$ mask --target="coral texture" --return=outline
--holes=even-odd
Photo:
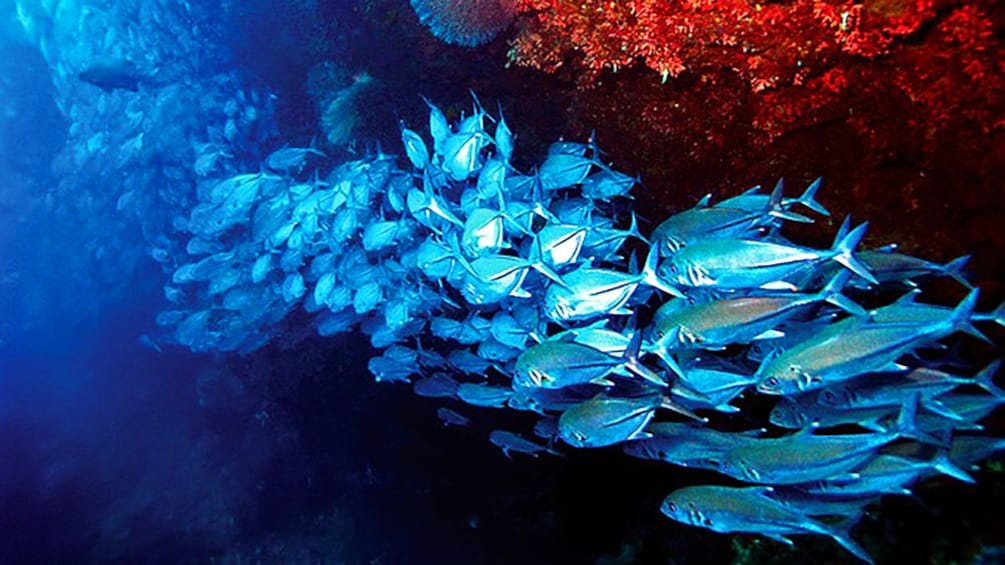
[[[511,23],[514,14],[515,0],[411,0],[412,6],[421,22],[428,27],[433,34],[445,42],[468,46],[474,46],[488,42]]]

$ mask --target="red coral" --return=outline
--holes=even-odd
[[[975,216],[992,213],[975,195],[998,192],[994,146],[1005,124],[1002,100],[1005,52],[1002,45],[1001,8],[990,0],[872,0],[786,0],[760,3],[742,0],[517,0],[517,33],[510,45],[510,61],[576,81],[574,104],[582,124],[601,125],[603,134],[632,151],[619,157],[638,167],[652,187],[689,185],[701,190],[786,173],[825,174],[854,188],[844,194],[859,206],[879,206],[877,192],[886,191],[882,214],[928,206],[944,210],[952,200]],[[948,231],[937,236],[945,243],[954,236]]]
[[[759,95],[749,122],[762,146],[803,127],[842,118],[879,151],[891,144],[887,134],[903,135],[905,122],[922,137],[956,119],[1000,123],[1002,117],[992,115],[1001,91],[1001,49],[985,6],[933,0],[879,0],[867,3],[827,0],[799,0],[758,4],[744,0],[517,0],[521,29],[511,45],[510,58],[516,63],[549,72],[571,65],[581,90],[588,91],[603,82],[603,71],[617,71],[638,63],[660,74],[663,81],[693,77],[683,82],[716,99],[743,99],[749,94]],[[708,150],[717,149],[716,118],[730,121],[734,118],[707,107],[715,116],[686,116],[671,129],[705,128]],[[640,120],[660,131],[667,131],[666,116],[682,117],[671,108],[651,104],[642,110]],[[728,74],[739,78],[741,83],[724,78]],[[885,126],[893,119],[897,122],[892,129]]]

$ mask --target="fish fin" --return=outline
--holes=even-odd
[[[669,396],[666,396],[661,399],[660,405],[661,407],[678,413],[694,420],[707,424],[710,420],[708,418],[699,416],[688,408],[678,403]]]
[[[822,183],[822,177],[819,177],[813,181],[796,201],[798,203],[824,216],[830,216],[829,211],[816,200],[816,195]]]
[[[931,467],[940,473],[954,478],[960,481],[972,484],[976,482],[972,476],[953,462],[949,457],[948,450],[943,448],[939,450],[930,462]]]
[[[783,281],[773,281],[759,286],[758,288],[766,290],[777,290],[790,291],[794,292],[799,289],[793,284],[789,282]]]
[[[784,194],[784,178],[779,178],[772,190],[769,196],[769,201],[767,206],[768,210],[776,209],[780,209]]]
[[[916,422],[917,414],[921,400],[921,393],[914,393],[902,406],[894,425],[894,433],[901,437],[911,438],[923,443],[940,446],[944,446],[946,442],[918,428]]]
[[[847,218],[836,238],[832,250],[834,254],[833,259],[840,264],[868,282],[875,285],[879,284],[877,280],[869,270],[866,265],[853,256],[853,251],[863,237],[868,226],[868,222],[864,222],[855,228],[847,232],[847,234],[841,233],[846,230],[845,226],[850,225],[849,218]]]
[[[881,425],[875,417],[871,419],[863,420],[858,422],[859,426],[865,429],[876,432],[884,432],[888,429]]]
[[[929,412],[957,422],[964,421],[964,418],[959,414],[946,406],[940,401],[933,399],[930,399],[921,401],[921,408]]]
[[[913,288],[903,295],[896,300],[893,304],[906,306],[914,304],[916,302],[916,298],[921,294],[921,289]]]
[[[874,369],[874,372],[901,372],[905,371],[909,368],[901,363],[891,362],[887,364],[878,368]]]
[[[752,338],[754,340],[777,339],[785,336],[784,332],[774,329],[770,329],[763,332]]]
[[[857,521],[857,515],[843,523],[833,527],[828,526],[824,526],[825,530],[824,532],[845,549],[859,559],[871,565],[875,562],[864,548],[857,543],[850,535],[849,530],[854,526]]]
[[[790,547],[794,547],[794,542],[790,539],[780,534],[774,533],[762,533],[763,536],[786,545]]]
[[[961,331],[969,334],[987,343],[992,344],[993,342],[977,328],[973,326],[972,321],[980,289],[974,288],[968,294],[954,309],[950,316],[949,320],[955,330]]]
[[[711,193],[707,193],[695,204],[694,208],[703,208],[708,207],[711,201],[712,195]],[[754,188],[759,188],[758,186]]]
[[[664,388],[668,385],[667,381],[650,369],[641,363],[639,358],[641,353],[642,333],[636,326],[637,319],[636,314],[633,314],[626,327],[631,329],[633,333],[629,344],[624,353],[623,358],[624,366],[633,374],[642,379]],[[682,376],[682,371],[674,362],[671,368],[678,376]]]
[[[637,216],[633,210],[631,213],[631,222],[627,232],[628,237],[633,237],[641,241],[647,245],[651,245],[651,242],[640,232],[638,224]]]
[[[466,272],[477,279],[478,277],[471,264],[464,255],[457,237],[444,238],[451,251],[451,255],[463,268]]]
[[[524,299],[533,297],[531,293],[521,287],[516,287],[507,295],[516,298]]]
[[[843,269],[838,271],[832,279],[827,284],[820,293],[824,301],[849,313],[856,316],[862,316],[866,315],[866,311],[854,301],[842,294],[843,288],[850,278],[850,272]]]
[[[564,288],[568,288],[568,285],[561,278],[561,276],[550,267],[544,263],[539,261],[534,261],[529,263],[529,266],[549,279],[556,284]]]
[[[971,257],[970,255],[964,255],[948,262],[942,266],[942,270],[945,274],[961,283],[968,288],[973,288],[972,284],[966,277],[965,271],[968,263]]]
[[[683,297],[684,295],[680,290],[666,283],[658,276],[657,271],[659,256],[659,248],[650,246],[642,272],[642,282],[665,293],[675,297]]]
[[[723,403],[711,408],[717,412],[728,414],[734,414],[740,412],[740,409],[732,405],[727,403]]]
[[[983,314],[975,313],[972,320],[981,321],[989,321],[994,322],[1003,327],[1005,327],[1005,302],[1001,302],[993,311]]]
[[[990,363],[974,377],[974,384],[982,388],[994,396],[1000,399],[1005,397],[1005,392],[993,382],[993,378],[998,372],[1003,361],[1000,359]]]
[[[778,218],[801,223],[812,223],[812,219],[803,215],[786,210],[783,203],[784,179],[779,179],[770,195],[766,211],[768,215]]]

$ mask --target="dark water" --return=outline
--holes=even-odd
[[[144,166],[162,165],[171,148],[122,168],[109,154],[72,166],[73,123],[87,123],[57,107],[76,94],[99,97],[95,88],[58,93],[38,41],[26,38],[15,18],[15,2],[0,0],[0,171],[0,542],[0,563],[715,563],[738,559],[732,539],[663,520],[654,501],[680,486],[711,478],[707,475],[624,458],[618,450],[576,451],[563,458],[505,458],[484,439],[490,429],[533,422],[520,414],[476,415],[473,427],[444,429],[434,414],[440,403],[414,396],[407,386],[374,384],[365,366],[372,350],[362,335],[318,338],[308,326],[246,356],[198,353],[159,342],[154,318],[165,307],[161,289],[167,275],[151,257],[143,238],[170,223],[170,214],[152,209],[124,220],[102,189],[158,191],[163,186],[142,176]],[[431,48],[404,2],[263,2],[236,8],[228,3],[191,3],[203,39],[226,53],[203,67],[206,73],[234,72],[248,85],[276,92],[275,120],[280,134],[246,147],[257,159],[286,140],[307,141],[317,133],[318,108],[311,71],[324,61],[337,61],[340,71],[325,79],[344,87],[363,69],[374,77],[376,86],[359,110],[366,144],[397,144],[399,119],[421,123],[425,109],[420,93],[456,106],[474,89],[488,100],[503,100],[530,153],[567,131],[564,94],[553,79],[500,69],[506,45],[497,43],[476,59],[460,48]],[[861,536],[882,562],[918,563],[959,558],[1005,542],[1000,508],[1005,492],[1001,471],[979,473],[980,487],[964,487],[939,480],[921,488],[919,498],[886,503],[860,526]],[[798,551],[742,537],[753,562],[851,562],[826,540],[806,539]],[[174,139],[169,131],[150,131],[147,138]],[[987,563],[1002,558],[989,549]]]

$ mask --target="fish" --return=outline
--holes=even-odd
[[[733,448],[753,442],[765,430],[753,430],[737,433],[724,432],[696,423],[659,422],[649,424],[644,430],[651,436],[623,444],[623,451],[633,457],[661,461],[684,467],[712,470],[718,470],[722,461]]]
[[[699,205],[683,212],[673,215],[655,228],[650,239],[663,255],[668,257],[690,244],[711,239],[743,239],[757,236],[763,231],[774,226],[779,219],[783,219],[805,223],[812,222],[809,218],[789,212],[782,201],[783,186],[780,180],[770,197],[766,198],[760,208],[751,207],[749,201],[744,201],[745,207],[730,207],[728,203],[721,203],[716,206]]]
[[[544,311],[551,320],[558,322],[565,322],[589,320],[603,315],[618,314],[630,315],[632,312],[623,309],[639,285],[644,284],[657,288],[673,296],[680,296],[680,291],[663,283],[656,275],[655,268],[657,257],[655,250],[651,250],[641,273],[633,275],[614,270],[583,267],[561,276],[561,284],[550,284],[544,296]]]
[[[797,487],[802,491],[812,495],[841,498],[873,496],[888,494],[912,495],[910,486],[922,478],[935,473],[941,473],[967,483],[975,483],[974,479],[965,471],[956,466],[949,458],[946,451],[940,451],[935,458],[925,461],[914,460],[892,455],[879,454],[855,470],[853,477],[845,479],[828,479]]]
[[[459,384],[448,375],[444,373],[436,373],[431,376],[417,380],[412,383],[413,387],[413,392],[419,396],[434,398],[447,398],[452,397],[456,394]]]
[[[780,485],[805,483],[827,479],[838,478],[874,457],[880,448],[901,437],[908,436],[918,437],[915,421],[917,406],[909,402],[902,409],[895,428],[888,432],[835,435],[815,435],[813,425],[791,435],[778,438],[763,439],[733,448],[726,455],[719,467],[719,471],[738,480],[755,483]]]
[[[844,531],[814,520],[789,506],[772,498],[773,488],[761,486],[740,488],[708,485],[699,485],[679,489],[666,496],[660,507],[662,513],[673,520],[723,533],[756,533],[790,546],[794,543],[785,536],[801,534],[816,534],[828,536],[865,563],[874,563],[867,552]]]
[[[448,408],[441,407],[437,411],[438,418],[443,422],[444,426],[455,426],[466,427],[470,425],[471,421],[470,419]]]
[[[312,155],[324,157],[324,153],[313,147],[291,147],[287,146],[278,149],[269,154],[264,163],[270,170],[283,173],[299,173],[305,165],[308,157]]]
[[[993,378],[997,373],[1001,365],[1001,359],[991,363],[972,378],[954,376],[940,371],[922,368],[915,369],[902,377],[896,376],[886,379],[871,378],[867,380],[847,382],[820,390],[817,402],[825,406],[846,410],[851,409],[890,406],[899,406],[903,401],[904,395],[919,394],[923,406],[932,411],[938,410],[933,405],[937,397],[962,385],[976,385],[993,394],[1000,396],[1005,395],[993,382]]]
[[[660,397],[637,398],[615,398],[599,397],[588,400],[562,413],[558,425],[559,436],[565,443],[578,448],[589,448],[604,447],[638,439],[653,437],[643,429],[650,423],[660,405]]]
[[[516,362],[513,377],[514,386],[553,389],[585,384],[597,384],[603,386],[613,386],[614,383],[607,378],[614,372],[632,367],[649,378],[651,371],[641,370],[641,366],[630,359],[614,357],[585,345],[567,341],[546,341],[532,346],[520,354]],[[651,379],[665,386],[665,381],[658,376]]]
[[[542,190],[556,190],[570,187],[582,183],[587,177],[591,169],[599,163],[593,159],[565,152],[550,152],[540,167],[537,174]]]
[[[733,297],[694,304],[683,305],[676,301],[664,303],[656,317],[658,321],[650,329],[654,342],[651,348],[674,349],[684,348],[721,349],[732,344],[743,344],[759,339],[769,339],[785,335],[777,329],[790,319],[812,307],[824,302],[833,304],[855,315],[863,316],[867,313],[863,308],[844,296],[841,291],[848,277],[846,273],[838,273],[832,281],[818,293],[777,293],[765,295]]]
[[[368,368],[377,382],[408,382],[411,375],[415,373],[415,369],[414,365],[403,363],[390,357],[384,356],[371,358],[368,363]]]
[[[507,458],[512,458],[511,453],[523,453],[536,458],[539,453],[545,453],[562,456],[561,453],[546,446],[541,445],[529,440],[518,434],[504,430],[493,430],[490,434],[489,441],[501,449],[503,453]]]
[[[781,198],[781,205],[784,210],[788,210],[798,204],[820,215],[830,217],[829,211],[815,199],[822,184],[822,178],[817,178],[808,185],[802,195],[796,198]],[[758,194],[761,186],[756,186],[739,195],[724,200],[715,205],[727,208],[750,210],[758,210],[765,209],[767,203],[773,195]],[[776,185],[776,191],[784,187],[784,183],[781,178]]]
[[[406,151],[406,155],[414,168],[421,171],[429,164],[430,156],[424,141],[417,133],[405,127],[404,122],[401,122],[401,133],[402,141]]]
[[[468,404],[481,407],[502,408],[506,406],[509,399],[513,394],[512,389],[508,387],[494,386],[482,383],[477,384],[467,383],[461,383],[458,387],[456,393],[457,398]]]
[[[120,60],[91,66],[78,73],[78,78],[82,81],[96,86],[106,93],[110,93],[117,90],[124,90],[130,92],[137,92],[141,83],[145,81],[146,77],[140,73],[135,64],[127,60]]]
[[[898,407],[888,406],[851,409],[831,408],[818,403],[819,390],[794,397],[780,397],[769,414],[769,422],[781,428],[798,430],[815,425],[824,428],[848,424],[857,425],[868,430],[880,432],[889,429],[882,423],[896,413]]]
[[[869,250],[859,253],[858,257],[875,276],[877,280],[883,283],[896,282],[906,283],[910,286],[916,286],[916,281],[926,278],[940,276],[952,278],[968,289],[973,287],[972,283],[966,278],[965,270],[970,259],[969,255],[960,256],[944,264],[937,263],[895,251],[895,247],[876,250]]]
[[[978,291],[974,289],[957,306],[947,318],[926,324],[886,324],[851,318],[827,326],[801,343],[765,361],[758,369],[759,381],[756,389],[763,394],[786,395],[804,392],[847,380],[860,374],[883,369],[894,364],[898,358],[924,344],[932,342],[969,324],[977,298]],[[892,365],[898,371],[900,366]]]
[[[726,238],[700,240],[684,247],[660,263],[656,273],[668,284],[683,287],[710,287],[723,290],[760,289],[775,290],[796,290],[795,286],[786,279],[832,259],[873,285],[878,283],[865,266],[853,256],[854,249],[865,233],[868,223],[864,223],[847,232],[847,219],[830,250],[821,250],[770,241]]]
[[[882,493],[903,493],[936,473],[970,481],[966,470],[1005,445],[983,434],[983,419],[1005,402],[1005,393],[993,381],[997,361],[977,372],[968,347],[973,338],[989,343],[1005,320],[1005,306],[978,312],[976,290],[952,306],[936,301],[913,285],[955,274],[964,281],[964,260],[931,264],[888,248],[859,251],[867,225],[844,220],[828,249],[809,248],[781,228],[829,215],[818,199],[819,179],[797,198],[786,197],[780,181],[769,194],[756,189],[714,203],[710,195],[643,234],[631,197],[640,180],[605,163],[596,141],[558,140],[536,168],[524,169],[502,111],[495,120],[473,95],[473,108],[452,121],[428,99],[428,131],[401,126],[396,156],[375,145],[350,162],[286,144],[252,164],[255,154],[276,146],[266,111],[240,98],[219,114],[219,123],[185,141],[183,157],[163,166],[163,201],[182,209],[170,223],[170,238],[144,225],[151,255],[170,275],[164,287],[170,306],[156,318],[168,341],[199,351],[248,353],[278,339],[297,340],[313,330],[323,337],[357,330],[371,340],[368,368],[377,381],[404,383],[418,396],[447,399],[436,415],[446,425],[470,426],[471,420],[450,408],[465,405],[533,414],[534,437],[496,428],[488,437],[506,455],[556,453],[559,439],[569,449],[610,448],[659,464],[706,470],[748,484],[747,488],[705,486],[672,503],[695,502],[696,508],[673,516],[718,531],[761,532],[780,540],[797,533],[828,535],[860,554],[845,532]],[[79,170],[87,170],[123,141],[127,163],[155,149],[149,135],[135,142],[148,115],[141,109],[124,112],[131,129],[120,137],[104,130],[81,132]],[[106,199],[130,214],[145,214],[144,186],[129,185]],[[886,299],[905,285],[915,290],[897,300]],[[839,528],[816,517],[846,520]],[[95,251],[102,254],[118,243],[110,240]],[[195,188],[182,196],[171,186]],[[664,409],[690,418],[682,423]]]

